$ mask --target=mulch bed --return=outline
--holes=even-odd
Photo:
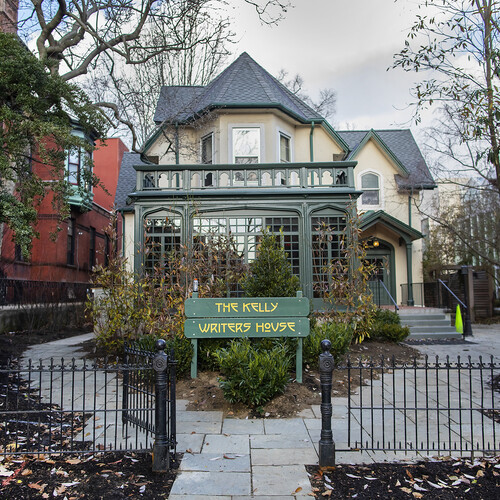
[[[0,464],[0,497],[11,500],[60,498],[69,500],[84,499],[98,499],[115,500],[129,498],[142,498],[155,499],[168,498],[175,476],[175,469],[167,473],[152,473],[152,456],[148,453],[135,454],[131,453],[108,453],[93,456],[43,457],[36,459],[5,459]],[[182,457],[178,455],[175,468]]]
[[[355,498],[359,500],[379,498],[388,499],[472,499],[495,500],[500,498],[500,458],[495,459],[457,460],[427,461],[414,464],[386,463],[377,463],[364,466],[356,465],[341,465],[331,468],[320,469],[316,466],[306,466],[316,499],[332,498],[339,499]]]

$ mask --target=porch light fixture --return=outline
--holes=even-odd
[[[373,242],[373,247],[379,247],[379,243],[380,244],[378,240],[376,238]]]

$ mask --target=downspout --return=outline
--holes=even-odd
[[[177,165],[180,163],[179,158],[179,127],[178,122],[175,122],[175,153],[176,163]]]
[[[413,282],[412,271],[412,242],[410,241],[406,243],[407,263],[407,277],[408,289],[407,306],[414,306]],[[412,199],[413,189],[408,196],[408,224],[411,229],[412,226]]]
[[[315,126],[315,122],[313,121],[311,122],[310,139],[310,162],[314,162],[314,146],[313,135]]]

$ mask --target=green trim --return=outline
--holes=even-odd
[[[407,244],[418,239],[423,238],[423,234],[420,232],[412,228],[408,225],[383,211],[383,209],[375,212],[371,211],[366,213],[362,216],[360,227],[363,231],[373,226],[378,223],[381,223],[401,236]]]
[[[390,149],[376,132],[374,129],[371,129],[364,137],[363,139],[353,151],[349,157],[354,159],[360,152],[370,139],[373,139],[377,142],[384,152],[391,160],[405,177],[409,177],[409,172],[406,168]]]
[[[285,169],[291,169],[303,167],[310,168],[345,168],[356,167],[358,161],[351,160],[347,161],[315,162],[313,167],[309,162],[279,163],[266,163],[244,164],[179,164],[137,164],[132,167],[137,171],[167,171],[171,170],[175,171],[184,170],[251,170],[253,169],[260,170],[268,168]]]

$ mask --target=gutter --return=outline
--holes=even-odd
[[[314,146],[313,135],[315,126],[315,122],[313,121],[311,122],[310,139],[310,161],[311,163],[314,162]]]

